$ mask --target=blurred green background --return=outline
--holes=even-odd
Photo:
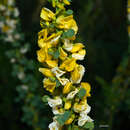
[[[68,8],[74,9],[74,17],[76,20],[79,27],[79,31],[77,35],[77,42],[83,42],[85,45],[87,50],[87,54],[84,61],[81,63],[86,67],[86,72],[83,80],[87,80],[91,84],[92,88],[92,96],[87,102],[93,107],[90,114],[95,123],[95,130],[130,130],[130,65],[130,47],[128,47],[130,40],[129,40],[127,28],[128,28],[127,11],[127,0],[72,0],[72,5]],[[0,81],[0,130],[7,130],[47,130],[48,124],[51,119],[52,112],[48,113],[50,108],[46,105],[42,103],[40,97],[45,93],[42,89],[42,76],[38,71],[38,62],[36,56],[36,50],[38,49],[37,42],[37,34],[40,30],[40,26],[39,22],[40,20],[39,16],[41,8],[44,6],[51,8],[50,4],[45,0],[16,0],[16,4],[20,12],[20,18],[21,30],[24,34],[26,43],[27,41],[30,45],[30,50],[26,55],[28,59],[32,59],[34,63],[34,70],[30,72],[32,76],[36,78],[37,82],[37,88],[32,93],[35,95],[34,98],[36,100],[37,104],[33,112],[26,106],[24,100],[18,102],[14,101],[16,100],[19,94],[16,90],[16,86],[19,81],[15,79],[11,76],[12,68],[9,64],[8,58],[3,54],[9,47],[1,45],[0,50],[0,69],[1,67]],[[34,119],[36,118],[34,113],[39,112],[38,119]],[[37,120],[35,126],[34,125],[35,120]],[[26,108],[23,111],[23,106]]]

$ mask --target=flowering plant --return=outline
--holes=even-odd
[[[48,102],[48,104],[52,109],[54,115],[53,122],[49,124],[49,130],[59,130],[65,128],[71,129],[75,128],[88,128],[93,129],[94,126],[93,121],[88,115],[91,109],[87,102],[87,98],[91,96],[90,92],[91,88],[89,83],[85,82],[81,82],[82,78],[84,74],[85,70],[84,66],[77,63],[78,60],[83,60],[85,56],[86,52],[85,47],[82,43],[75,43],[76,36],[78,29],[76,22],[73,17],[73,11],[69,9],[66,10],[65,6],[70,4],[70,0],[48,0],[56,10],[55,9],[55,13],[50,10],[46,8],[42,8],[40,16],[41,18],[40,24],[42,29],[38,34],[38,45],[41,49],[37,51],[37,55],[38,61],[44,66],[38,69],[45,77],[43,81],[43,87],[51,94],[43,96],[43,101]]]

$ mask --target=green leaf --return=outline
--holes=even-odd
[[[57,119],[56,119],[61,126],[65,125],[64,124],[69,118],[71,114],[70,111],[67,111],[62,115],[57,116]]]
[[[46,95],[42,97],[42,101],[46,103],[47,102],[49,101],[47,99],[50,97]]]
[[[63,32],[62,37],[63,38],[70,38],[74,36],[75,35],[75,31],[72,29],[67,30],[69,31]]]
[[[81,88],[78,94],[78,97],[81,99],[85,96],[86,92],[87,91],[83,88]]]
[[[56,87],[59,87],[61,84],[58,79],[54,80],[56,81]]]
[[[94,130],[94,123],[92,122],[87,122],[83,127],[83,128],[92,130],[93,128]]]
[[[66,11],[67,16],[68,15],[72,15],[73,13],[73,11],[69,9],[69,10]]]
[[[54,51],[54,59],[58,59],[58,58],[60,54],[59,49],[57,49],[55,53]]]

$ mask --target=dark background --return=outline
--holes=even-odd
[[[95,130],[130,130],[129,120],[130,122],[130,67],[129,52],[128,48],[129,40],[127,29],[128,26],[127,21],[127,0],[72,0],[72,5],[68,8],[71,8],[74,12],[74,17],[76,20],[79,27],[79,31],[77,35],[77,42],[79,41],[84,43],[86,47],[87,53],[85,60],[81,63],[86,67],[86,72],[83,80],[87,81],[91,84],[92,88],[92,95],[88,102],[92,108],[90,115],[95,121]],[[0,90],[0,99],[2,102],[0,108],[0,129],[3,130],[34,130],[46,130],[49,122],[51,119],[51,113],[47,113],[48,107],[43,105],[41,110],[43,114],[39,116],[38,120],[41,121],[40,125],[33,127],[32,123],[26,123],[31,119],[29,118],[21,121],[22,117],[29,114],[29,112],[25,112],[21,109],[24,105],[24,101],[19,103],[14,102],[16,97],[17,99],[18,94],[14,85],[19,83],[13,79],[11,75],[11,68],[9,65],[8,60],[1,51],[0,56],[1,79]],[[41,8],[44,6],[51,8],[50,4],[45,0],[16,0],[16,4],[20,11],[21,30],[25,35],[25,41],[30,42],[31,51],[27,54],[28,59],[33,59],[36,64],[35,69],[38,69],[38,61],[36,61],[37,39],[37,34],[40,29],[39,20],[40,22],[39,16]],[[36,72],[37,76],[38,86],[38,92],[35,92],[39,95],[42,96],[44,92],[39,92],[42,88],[42,76]],[[104,125],[110,126],[103,128],[99,126]],[[3,51],[7,48],[3,46]],[[35,71],[32,75],[35,77]],[[37,111],[37,108],[34,110]]]

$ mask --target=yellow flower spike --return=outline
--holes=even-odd
[[[47,77],[53,77],[54,75],[50,69],[44,68],[39,68],[39,71],[44,75]]]
[[[49,79],[45,78],[43,81],[43,87],[48,91],[52,93],[53,93],[54,90],[56,86],[56,82],[53,82]]]
[[[75,118],[75,117],[74,113],[65,123],[65,125],[68,125],[72,123]]]
[[[81,82],[81,88],[84,88],[86,91],[86,95],[84,96],[89,97],[91,96],[90,91],[91,91],[91,87],[89,83],[85,82]]]
[[[37,51],[37,58],[39,62],[43,63],[45,60],[45,53],[44,49],[41,49]]]
[[[64,69],[69,72],[73,71],[76,65],[76,60],[73,58],[69,58],[66,60],[61,64],[59,68],[62,69]]]
[[[42,8],[42,10],[40,16],[43,20],[48,21],[52,21],[50,20],[54,19],[55,15],[52,11],[46,8]]]
[[[82,49],[83,47],[84,49],[84,45],[81,43],[78,43],[74,44],[72,49],[71,52],[74,53]]]
[[[56,19],[57,27],[61,29],[66,29],[64,30],[73,29],[75,31],[75,35],[77,33],[78,29],[77,25],[74,19],[73,20],[73,15],[67,16],[66,17],[63,15],[60,16]]]
[[[58,66],[58,61],[56,60],[46,60],[47,65],[51,68],[53,68]]]
[[[65,110],[69,110],[71,107],[71,101],[66,101],[64,107]]]
[[[67,0],[63,0],[63,1],[66,5],[70,5],[70,2]]]
[[[64,86],[63,90],[63,94],[66,94],[70,92],[71,91],[71,87],[72,83],[70,82],[69,82]]]
[[[65,60],[68,54],[61,48],[60,49],[60,57],[58,57],[62,60]]]

